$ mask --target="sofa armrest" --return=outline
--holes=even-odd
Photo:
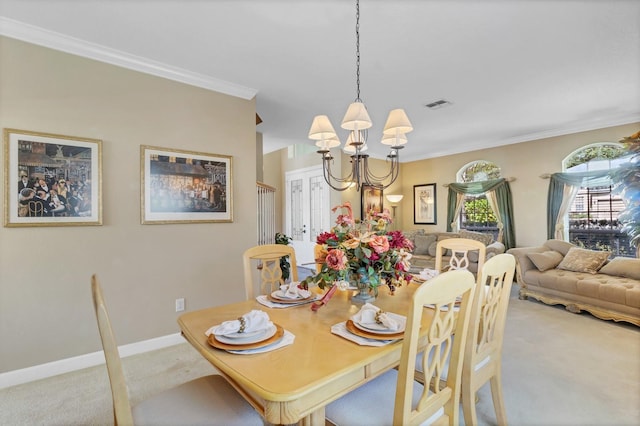
[[[513,255],[516,259],[516,264],[517,280],[520,285],[525,285],[523,278],[526,272],[533,269],[537,269],[536,267],[526,254],[533,253],[541,253],[550,250],[546,247],[542,246],[537,247],[530,247],[514,248],[507,250],[507,253]]]
[[[486,260],[487,260],[494,256],[498,254],[501,254],[505,252],[505,248],[504,244],[501,243],[496,241],[486,246]]]

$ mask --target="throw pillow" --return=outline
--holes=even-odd
[[[460,239],[461,238],[469,239],[477,241],[482,242],[485,246],[490,244],[493,240],[493,236],[490,234],[484,233],[465,230],[464,229],[459,232]]]
[[[640,259],[620,257],[616,257],[600,269],[599,272],[604,274],[640,280]]]
[[[552,269],[556,267],[560,264],[563,259],[563,255],[561,253],[551,250],[553,251],[547,251],[540,253],[532,253],[526,254],[539,271],[543,272],[547,270]]]
[[[596,251],[575,247],[571,247],[563,259],[557,267],[559,269],[577,272],[582,272],[596,274],[598,271],[607,260],[611,253],[608,251]]]
[[[562,240],[554,239],[545,241],[544,245],[551,250],[559,252],[565,257],[570,249],[576,246],[566,241]]]
[[[429,248],[432,243],[436,241],[436,235],[430,234],[425,235],[416,235],[414,242],[414,248],[413,255],[429,255]]]

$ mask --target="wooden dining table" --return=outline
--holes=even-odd
[[[186,340],[225,377],[240,394],[271,424],[325,425],[325,406],[345,394],[398,365],[401,353],[401,340],[377,347],[359,345],[330,332],[333,325],[347,320],[361,309],[362,305],[351,302],[352,291],[337,291],[328,303],[314,313],[308,304],[286,308],[267,308],[254,299],[185,313],[178,318],[178,323]],[[205,334],[209,328],[228,320],[234,320],[254,309],[266,311],[272,321],[295,335],[294,344],[260,354],[235,354],[211,347]],[[372,304],[387,312],[407,315],[412,295],[418,286],[413,283],[396,288],[395,294],[391,295],[388,288],[381,287],[377,298]],[[395,398],[395,389],[389,389],[389,398]],[[423,321],[430,322],[431,315],[423,315]]]

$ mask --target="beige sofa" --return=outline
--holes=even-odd
[[[494,242],[492,234],[462,230],[456,233],[448,232],[441,232],[429,233],[422,229],[417,230],[403,231],[404,235],[413,242],[414,246],[410,272],[414,273],[418,273],[426,268],[434,269],[435,261],[436,246],[438,241],[449,238],[467,238],[483,242],[486,246],[486,260],[494,256],[505,252],[505,246],[499,242]],[[470,252],[469,257],[470,264],[468,269],[472,272],[477,272],[478,258],[477,252]],[[449,262],[449,256],[443,256],[443,265]]]
[[[510,249],[507,252],[515,256],[517,261],[517,281],[520,286],[520,299],[531,297],[547,304],[562,304],[571,312],[578,313],[584,310],[601,319],[627,322],[640,326],[640,259],[624,258],[619,257],[608,261],[609,252],[598,252],[579,248],[568,242],[559,240],[548,240],[542,246]]]

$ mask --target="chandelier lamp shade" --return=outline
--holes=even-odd
[[[411,132],[413,128],[404,110],[400,109],[395,109],[390,112],[383,130],[383,134],[380,142],[390,148],[387,160],[389,172],[382,176],[377,176],[370,170],[368,162],[369,155],[362,153],[368,149],[367,142],[368,130],[373,124],[364,102],[360,98],[360,54],[359,25],[360,17],[359,0],[356,0],[356,82],[357,92],[355,101],[349,105],[340,127],[349,132],[342,151],[351,156],[351,172],[346,176],[341,176],[332,172],[333,157],[330,149],[339,147],[341,142],[330,120],[327,115],[318,115],[314,118],[308,135],[309,139],[314,140],[323,161],[323,172],[324,178],[328,185],[335,190],[342,191],[355,186],[356,191],[360,191],[362,185],[367,185],[382,189],[389,187],[397,178],[399,173],[399,150],[403,148],[407,141],[406,133]]]

